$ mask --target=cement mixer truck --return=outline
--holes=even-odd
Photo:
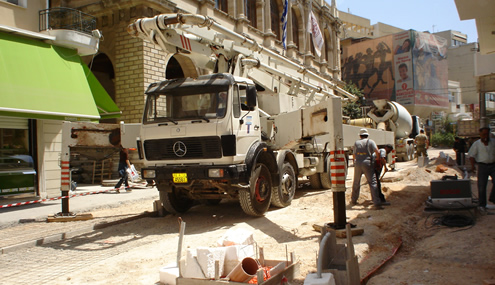
[[[364,127],[367,128],[371,138],[376,142],[378,146],[383,146],[387,144],[395,145],[395,153],[397,161],[408,161],[414,159],[415,153],[414,137],[419,133],[419,123],[420,121],[418,116],[411,116],[409,112],[403,106],[396,102],[383,99],[373,101],[374,105],[367,114],[367,118],[348,120],[343,127],[344,137],[344,144],[349,153],[354,143],[358,136],[359,129]]]
[[[373,102],[375,106],[371,108],[367,115],[371,119],[373,128],[379,130],[390,131],[394,133],[395,137],[395,144],[396,156],[398,161],[408,161],[414,159],[415,153],[414,137],[419,133],[419,116],[412,116],[403,106],[396,102],[382,99],[383,100],[374,100]]]

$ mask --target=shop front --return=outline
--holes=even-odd
[[[120,116],[120,111],[113,101],[88,68],[82,61],[76,50],[70,49],[48,44],[35,37],[0,31],[0,197],[27,193],[46,198],[60,195],[60,159],[62,128],[62,121],[92,121],[96,122],[102,118],[115,118]]]

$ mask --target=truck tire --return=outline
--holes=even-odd
[[[241,207],[246,214],[253,216],[263,216],[268,209],[270,205],[271,201],[272,184],[271,175],[269,170],[267,166],[259,162],[253,169],[250,180],[250,184],[249,191],[245,190],[241,190],[239,193],[239,198]]]
[[[293,198],[297,189],[297,178],[294,169],[290,163],[287,162],[283,164],[280,174],[280,179],[279,186],[276,191],[272,192],[272,203],[274,206],[282,208],[290,205]]]
[[[322,189],[321,181],[319,173],[315,173],[315,174],[308,176],[309,181],[312,189]]]
[[[179,190],[175,187],[166,185],[168,186],[159,186],[159,196],[163,206],[166,211],[173,214],[186,213],[193,205],[195,201],[189,198]],[[169,187],[172,187],[171,192],[167,191]]]
[[[319,174],[321,184],[321,188],[324,189],[328,189],[332,188],[331,177],[331,164],[330,159],[327,155],[326,160],[326,167],[327,171]]]

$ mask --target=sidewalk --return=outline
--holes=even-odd
[[[81,185],[75,191],[71,191],[71,195],[78,195],[96,192],[102,193],[71,197],[69,201],[69,211],[77,215],[97,210],[102,211],[117,207],[130,208],[123,215],[121,210],[118,216],[113,216],[107,212],[102,216],[94,216],[91,220],[64,222],[46,222],[47,218],[62,211],[62,200],[57,200],[0,209],[0,253],[5,253],[20,248],[33,246],[64,239],[94,230],[105,226],[101,223],[112,223],[122,220],[131,219],[143,213],[149,215],[153,208],[152,202],[158,199],[158,190],[154,187],[134,187],[132,192],[125,192],[117,193],[113,191],[113,187],[105,187],[97,185]],[[36,200],[35,197],[23,197],[16,199],[0,199],[0,205]],[[124,206],[143,200],[139,210]]]

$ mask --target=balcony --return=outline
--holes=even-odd
[[[71,8],[58,7],[39,11],[39,27],[40,33],[46,34],[55,37],[55,40],[49,42],[54,45],[61,46],[77,50],[79,55],[83,56],[90,55],[97,53],[98,51],[101,34],[96,28],[96,18],[92,16]]]

